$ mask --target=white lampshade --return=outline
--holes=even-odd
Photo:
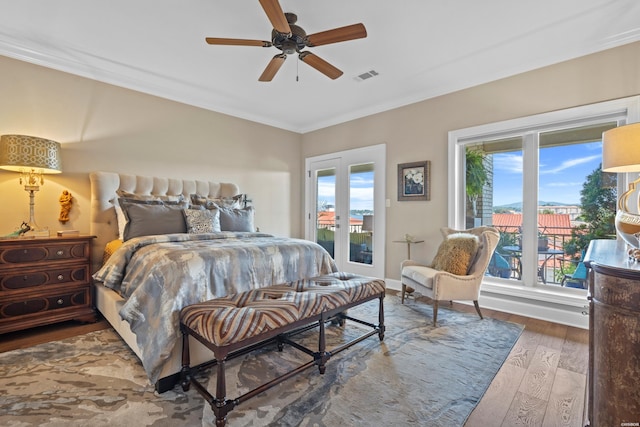
[[[613,172],[617,173],[634,172],[640,171],[640,123],[636,123],[614,128],[603,133],[602,171],[606,172]]]
[[[29,169],[35,170],[39,173],[61,173],[61,148],[60,143],[45,139],[31,136],[19,135],[3,135],[0,139],[0,168],[17,172],[23,172]]]

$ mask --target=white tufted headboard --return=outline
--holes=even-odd
[[[227,197],[232,197],[240,193],[238,186],[232,183],[222,183],[206,181],[177,179],[157,177],[152,177],[106,172],[91,172],[90,176],[91,188],[91,204],[90,233],[95,236],[92,254],[93,263],[92,272],[97,271],[101,264],[105,246],[109,242],[118,238],[118,226],[114,206],[110,201],[117,196],[116,190],[121,190],[131,193],[146,195],[165,196],[163,195],[176,196],[182,194],[188,199],[191,194],[198,194],[212,198]]]

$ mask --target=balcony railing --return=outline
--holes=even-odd
[[[547,227],[543,232],[542,237],[547,239],[547,247],[550,251],[545,251],[538,255],[538,280],[549,285],[561,285],[565,274],[570,274],[575,268],[576,260],[572,260],[570,255],[564,253],[564,245],[571,237],[571,232],[572,228],[553,228]],[[511,248],[520,246],[520,232],[508,231],[510,229],[506,227],[494,226],[501,232],[501,237],[497,247],[496,252],[506,258],[511,265],[511,273],[510,278],[520,279],[521,269],[519,255],[515,254],[511,251],[504,250],[505,246]],[[563,252],[555,254],[555,250]]]

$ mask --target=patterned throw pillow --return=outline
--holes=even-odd
[[[220,231],[219,211],[216,209],[204,210],[184,209],[183,211],[187,227],[187,232],[191,234],[209,233],[218,232]]]

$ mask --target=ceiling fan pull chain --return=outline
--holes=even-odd
[[[299,64],[300,60],[298,57],[298,60],[296,62],[296,82],[300,81],[299,80]]]

